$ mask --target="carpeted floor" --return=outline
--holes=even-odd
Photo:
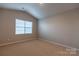
[[[53,44],[51,44],[47,42],[40,40],[33,40],[31,41],[25,42],[14,44],[9,45],[1,47],[0,48],[0,55],[3,56],[65,56],[63,55],[68,56],[73,55],[69,53],[71,52],[70,51],[66,51],[66,48]],[[77,54],[73,54],[75,55],[79,55],[78,52]]]

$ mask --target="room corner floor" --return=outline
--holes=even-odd
[[[31,41],[25,42],[14,44],[9,45],[1,47],[0,48],[0,55],[3,56],[71,56],[70,51],[66,51],[66,48],[53,44],[51,44],[47,42],[40,40],[33,40]],[[77,54],[73,54],[77,56],[78,54],[79,56],[78,52]]]

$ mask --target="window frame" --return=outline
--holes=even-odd
[[[25,35],[28,34],[26,35],[31,34],[33,33],[33,21],[29,20],[20,19],[16,18],[15,21],[15,35]],[[20,34],[17,34],[16,31],[16,20],[20,20],[24,21],[24,33]],[[32,22],[32,26],[31,29],[32,27],[32,32],[30,33],[25,33],[25,27],[26,29],[25,25],[25,21],[30,22]]]

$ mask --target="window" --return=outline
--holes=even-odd
[[[28,21],[27,21],[16,19],[16,34],[31,34],[32,32],[32,22]]]

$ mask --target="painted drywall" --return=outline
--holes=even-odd
[[[7,9],[0,9],[0,44],[4,43],[13,42],[17,41],[30,39],[35,38],[37,38],[37,24],[36,26],[37,20],[36,19],[27,13],[20,11],[11,10]],[[33,23],[33,25],[32,34],[16,35],[15,32],[15,28],[16,22],[15,24],[16,19],[21,19],[29,21],[32,21]]]
[[[40,19],[38,22],[38,27],[39,31],[38,29],[39,34],[39,38],[52,41],[63,44],[69,46],[76,48],[78,48],[79,50],[79,9],[78,8],[73,10],[72,10],[64,12],[64,13],[53,15],[55,16],[51,16],[45,19]]]

